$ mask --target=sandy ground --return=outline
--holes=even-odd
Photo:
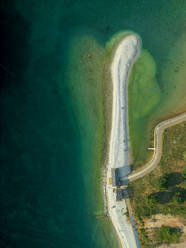
[[[184,242],[186,235],[186,230],[185,219],[181,217],[177,216],[173,216],[169,214],[165,215],[161,214],[155,214],[157,215],[152,215],[151,218],[145,220],[145,228],[150,231],[156,228],[158,228],[162,226],[163,225],[169,226],[182,229],[183,234],[181,240],[181,242],[176,244],[162,245],[158,247],[161,248],[185,248],[186,246],[186,241]]]
[[[158,228],[162,226],[163,225],[165,225],[173,227],[179,227],[183,232],[185,236],[186,234],[186,226],[184,224],[185,221],[184,218],[177,216],[173,216],[169,214],[165,215],[161,214],[155,214],[157,215],[152,215],[150,219],[145,220],[145,228],[151,229],[156,228]]]
[[[113,98],[112,121],[112,125],[110,141],[109,146],[109,154],[106,177],[107,182],[106,185],[106,190],[108,213],[116,230],[121,242],[122,248],[131,248],[140,247],[136,239],[136,234],[133,230],[132,226],[127,219],[126,215],[127,209],[125,200],[120,201],[116,201],[116,194],[113,190],[113,186],[109,184],[109,178],[112,178],[111,171],[112,168],[120,168],[120,176],[124,179],[130,173],[129,160],[128,162],[129,153],[128,155],[129,145],[128,128],[127,85],[127,81],[130,69],[138,54],[140,41],[138,37],[132,34],[126,37],[122,40],[118,46],[114,55],[113,60],[111,66],[111,73],[113,85]]]
[[[185,248],[186,246],[186,242],[182,242],[184,243],[172,244],[159,246],[159,248]]]

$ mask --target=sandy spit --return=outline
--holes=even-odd
[[[112,176],[112,168],[120,168],[120,174],[121,178],[126,178],[130,172],[129,161],[129,147],[128,124],[128,103],[127,82],[131,67],[136,59],[140,49],[140,41],[139,37],[134,34],[132,34],[125,37],[119,44],[115,52],[111,65],[111,74],[113,86],[113,96],[112,117],[111,134],[109,143],[109,147],[108,162],[106,170],[106,188],[105,186],[106,193],[108,214],[114,226],[119,238],[122,248],[132,248],[139,247],[136,242],[136,238],[131,223],[129,223],[125,214],[127,212],[126,201],[124,200],[120,201],[116,201],[116,194],[113,190],[115,189],[110,183],[109,185],[109,180]]]

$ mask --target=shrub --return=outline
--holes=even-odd
[[[172,201],[175,203],[182,203],[183,201],[181,192],[175,192],[175,193],[172,198]]]
[[[183,158],[185,162],[186,160],[186,151],[183,152]]]
[[[169,244],[171,243],[175,243],[179,242],[180,238],[182,234],[181,230],[179,229],[168,226],[163,226],[157,230],[155,234],[157,239],[161,242]]]
[[[186,179],[186,167],[185,167],[182,172],[183,173],[181,173],[184,179]],[[186,153],[186,152],[185,151],[185,153]],[[185,154],[185,156],[186,156],[186,155]]]
[[[159,180],[159,182],[158,189],[161,190],[167,190],[169,185],[168,184],[168,177],[167,173],[164,177]]]

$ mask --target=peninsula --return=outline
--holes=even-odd
[[[134,34],[132,34],[127,36],[121,41],[116,49],[111,65],[111,75],[113,86],[113,97],[112,120],[111,133],[109,145],[108,163],[106,173],[106,192],[108,213],[115,228],[123,248],[139,247],[137,235],[135,229],[134,222],[129,223],[126,216],[127,210],[127,205],[125,199],[121,196],[125,191],[126,181],[125,179],[130,172],[129,159],[129,146],[128,123],[128,105],[127,82],[130,70],[139,52],[140,46],[140,39]]]
[[[124,37],[116,49],[111,64],[111,76],[113,87],[112,121],[111,128],[111,133],[110,137],[108,159],[106,171],[106,183],[105,188],[108,214],[118,235],[122,248],[140,247],[138,236],[136,230],[128,197],[127,188],[128,183],[136,180],[139,178],[144,176],[150,172],[159,164],[162,153],[162,135],[165,129],[180,123],[186,120],[186,113],[181,114],[160,123],[154,128],[154,147],[151,148],[154,152],[151,160],[147,162],[141,170],[131,173],[129,162],[130,152],[129,154],[130,146],[129,142],[128,113],[128,86],[127,82],[131,68],[139,53],[140,47],[140,40],[138,36],[134,34],[129,35]],[[127,217],[129,214],[129,220]]]

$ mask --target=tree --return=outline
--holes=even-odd
[[[183,201],[181,192],[175,192],[175,193],[172,198],[172,201],[175,203],[182,203]]]
[[[159,190],[167,190],[169,186],[168,182],[169,178],[169,177],[167,174],[163,176],[159,181],[159,185],[158,186]]]
[[[171,244],[169,243],[175,242],[173,243],[179,242],[179,240],[182,234],[181,230],[179,229],[174,228],[169,226],[165,226],[163,225],[162,227],[157,230],[155,234],[158,240],[164,243]]]
[[[183,158],[185,162],[186,160],[186,151],[183,152]]]
[[[147,201],[150,206],[155,206],[153,205],[157,204],[158,200],[156,195],[154,194],[152,194],[148,196]]]
[[[181,173],[185,180],[186,178],[186,167],[185,167],[182,172],[183,173]]]

